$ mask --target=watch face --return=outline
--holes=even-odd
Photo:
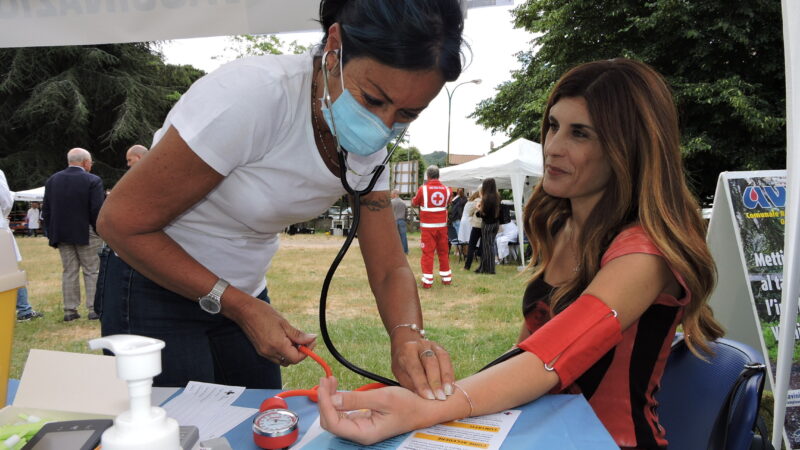
[[[277,437],[289,434],[297,428],[298,418],[296,414],[291,411],[284,409],[271,409],[257,414],[253,422],[253,431],[264,436]]]
[[[214,314],[219,313],[221,309],[220,303],[211,297],[206,296],[199,299],[199,303],[202,309],[209,313]]]

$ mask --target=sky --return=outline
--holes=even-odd
[[[514,54],[530,48],[533,36],[524,30],[512,28],[511,5],[469,9],[465,25],[464,37],[470,48],[465,50],[467,65],[459,79],[446,85],[452,92],[450,123],[450,154],[487,155],[492,143],[496,146],[502,145],[509,138],[503,133],[493,134],[476,124],[474,119],[468,118],[480,101],[494,96],[496,88],[502,83],[511,80],[511,72],[521,67]],[[212,71],[235,57],[232,51],[226,49],[232,45],[227,37],[211,37],[168,41],[161,49],[168,64],[190,64],[207,72]],[[406,135],[411,146],[416,146],[423,154],[447,150],[448,98],[446,89],[442,89],[440,93],[410,126]],[[296,41],[300,44],[307,45],[318,43],[322,36],[321,32],[285,33],[277,35],[285,42]],[[459,86],[462,82],[480,79],[480,84],[467,83]],[[515,0],[515,5],[521,4],[523,0]]]

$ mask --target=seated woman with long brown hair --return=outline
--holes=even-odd
[[[687,187],[681,161],[677,113],[670,90],[662,77],[648,66],[625,58],[581,64],[561,77],[547,101],[541,135],[545,173],[525,207],[524,227],[534,252],[531,281],[525,293],[525,321],[518,346],[525,352],[458,382],[446,401],[427,401],[402,388],[387,388],[365,393],[337,392],[335,378],[323,379],[318,392],[322,426],[333,433],[366,444],[418,428],[471,415],[483,415],[523,404],[551,392],[583,393],[620,448],[666,449],[668,432],[659,423],[654,399],[677,327],[681,324],[691,350],[708,350],[707,342],[723,335],[706,303],[715,281],[715,266],[704,239],[704,228],[697,203]],[[361,409],[366,411],[348,415],[339,412]]]

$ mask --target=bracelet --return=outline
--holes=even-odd
[[[415,323],[405,323],[403,324],[399,324],[395,326],[390,330],[389,334],[390,338],[396,330],[401,327],[407,327],[414,331],[417,331],[423,339],[426,339],[426,334],[425,330],[421,328]]]
[[[472,416],[474,408],[474,406],[470,396],[469,395],[461,386],[454,382],[455,383],[452,383],[455,387],[463,393],[468,402],[469,406],[469,412],[467,416],[464,418],[470,417]]]

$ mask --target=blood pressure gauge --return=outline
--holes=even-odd
[[[285,401],[274,396],[272,399],[268,399],[262,404],[261,411],[255,417],[252,425],[254,441],[260,448],[272,450],[286,448],[293,444],[298,439],[298,415],[287,409]]]

